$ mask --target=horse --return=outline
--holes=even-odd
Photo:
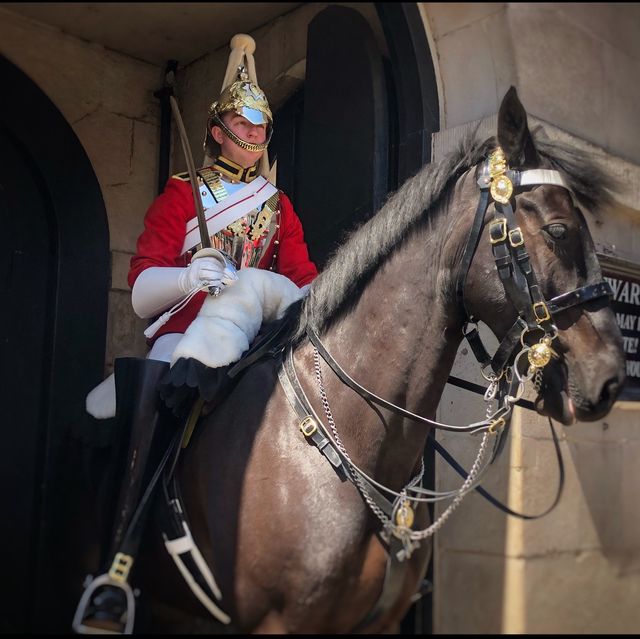
[[[501,102],[496,137],[482,142],[470,135],[448,157],[425,166],[390,197],[377,214],[350,235],[318,277],[294,318],[296,328],[287,340],[289,363],[314,414],[331,425],[330,443],[372,479],[400,495],[420,472],[427,436],[466,326],[470,320],[486,324],[500,342],[519,324],[528,332],[523,312],[500,273],[507,263],[497,248],[511,242],[506,252],[526,249],[531,271],[525,278],[538,326],[553,326],[538,343],[547,345],[548,364],[536,370],[536,411],[566,425],[600,419],[609,412],[624,382],[622,339],[611,308],[591,238],[580,206],[598,212],[609,204],[616,185],[584,153],[530,132],[524,108],[512,87]],[[432,551],[428,537],[418,546],[404,543],[403,575],[392,599],[380,614],[369,616],[384,586],[388,555],[380,517],[355,483],[346,480],[312,442],[282,383],[283,358],[265,358],[249,367],[221,403],[201,416],[177,466],[176,476],[192,535],[221,591],[220,608],[231,618],[231,629],[244,633],[383,633],[397,631],[425,572]],[[141,553],[137,578],[141,588],[170,609],[202,619],[207,613],[187,587],[166,554],[156,530]],[[480,168],[498,144],[503,153],[502,166],[562,176],[563,182],[539,178],[537,184],[514,184],[501,209],[510,203],[516,227],[490,219],[498,200],[481,210],[479,180],[492,181]],[[404,519],[405,528],[429,527],[428,509],[417,507],[413,524]],[[491,436],[502,426],[498,417],[484,424]],[[389,410],[392,404],[424,419],[416,423],[407,412]],[[337,371],[344,371],[355,385],[347,385]],[[523,342],[520,328],[513,343]]]

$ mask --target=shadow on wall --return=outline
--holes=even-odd
[[[616,411],[607,420],[589,425],[581,424],[581,428],[588,428],[592,436],[581,435],[568,441],[568,446],[592,525],[599,541],[600,549],[618,577],[640,572],[640,510],[638,506],[638,489],[640,485],[640,466],[637,461],[640,450],[640,440],[637,435],[633,440],[633,421],[637,416],[636,412]]]

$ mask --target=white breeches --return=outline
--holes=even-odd
[[[145,358],[169,362],[171,362],[171,358],[176,347],[184,335],[180,333],[170,333],[162,335],[156,339],[151,349]]]

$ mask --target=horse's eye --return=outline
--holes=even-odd
[[[567,238],[567,228],[564,224],[558,223],[554,223],[543,227],[544,229],[550,237],[556,240],[563,240]]]

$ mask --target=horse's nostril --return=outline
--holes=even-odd
[[[614,402],[620,391],[621,386],[619,381],[617,377],[609,379],[604,385],[600,397],[600,402],[603,403],[610,404]]]

